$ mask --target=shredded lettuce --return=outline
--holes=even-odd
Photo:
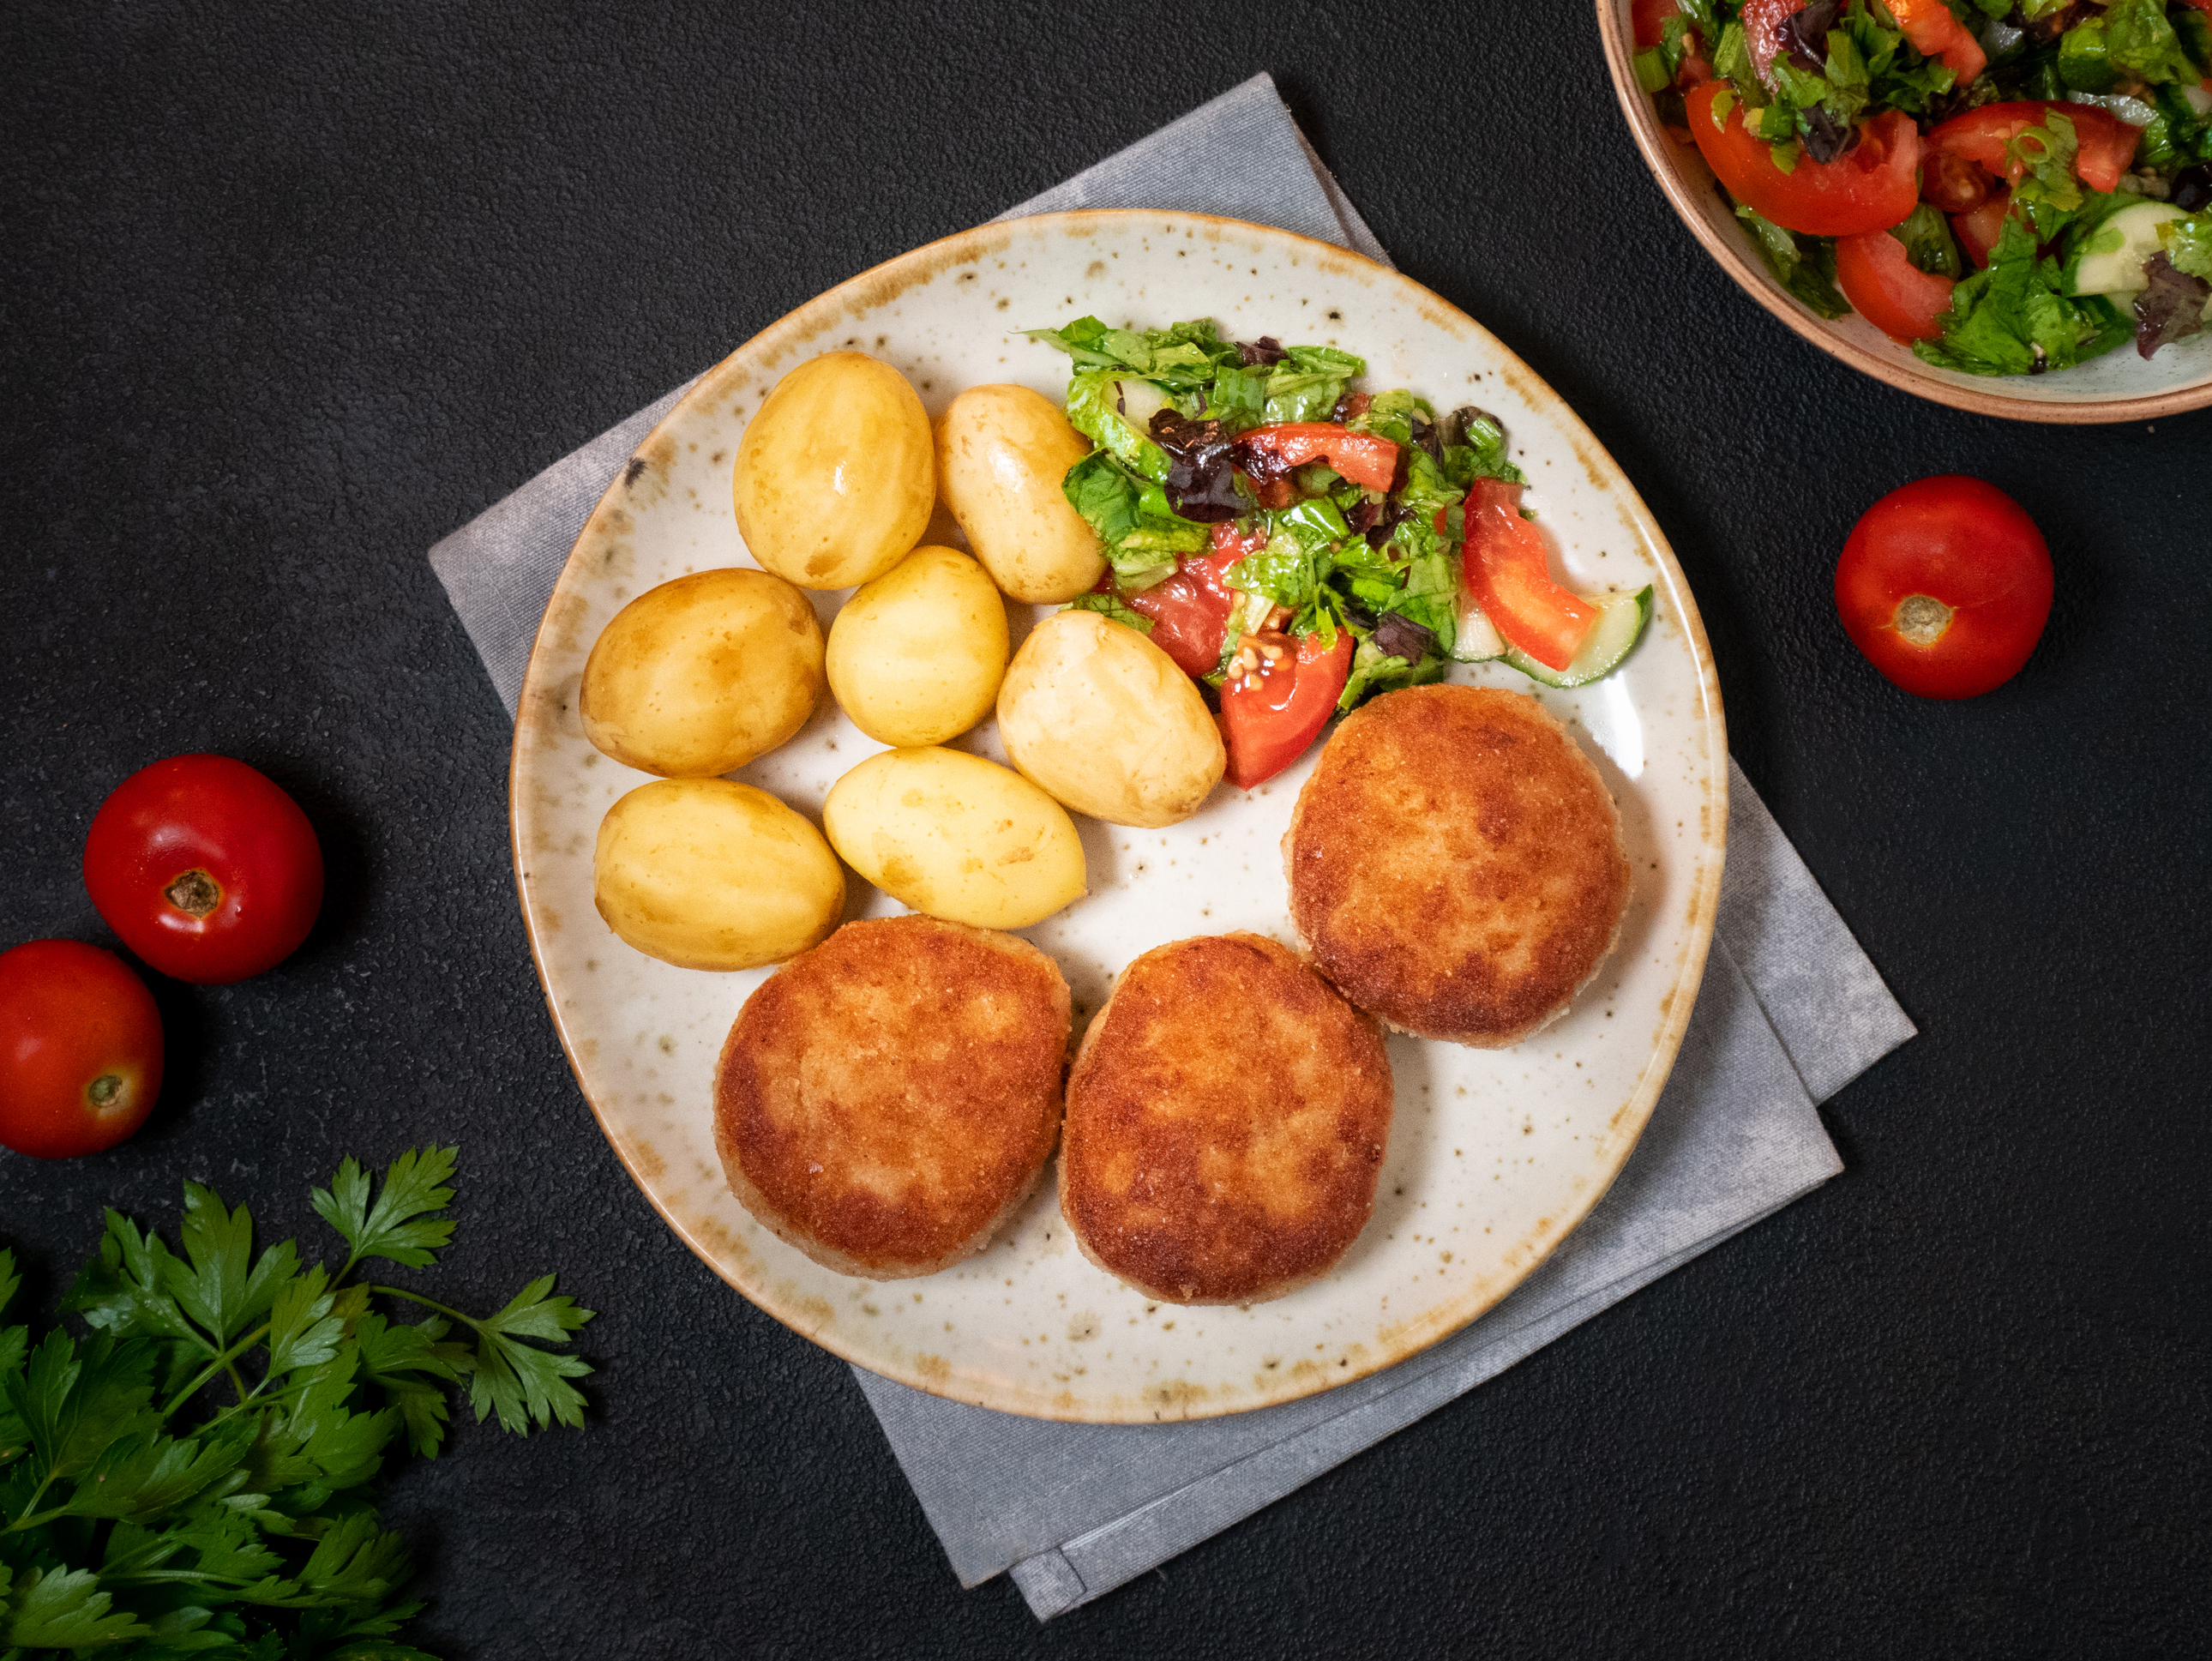
[[[1850,309],[1836,286],[1834,247],[1832,240],[1799,235],[1776,224],[1747,206],[1738,204],[1734,211],[1753,231],[1755,244],[1768,268],[1784,289],[1822,317],[1832,319],[1846,315]]]
[[[1091,591],[1079,595],[1069,603],[1069,609],[1084,610],[1097,612],[1148,636],[1155,626],[1153,620],[1132,609],[1115,593]]]
[[[2166,15],[2165,0],[2113,0],[2102,18],[2107,56],[2113,69],[2134,79],[2149,83],[2171,82],[2194,84],[2203,77]]]
[[[1923,360],[1939,367],[1978,374],[2033,374],[2069,367],[2132,338],[2132,328],[2115,308],[2099,296],[2072,298],[2062,292],[2061,267],[2056,259],[2039,257],[2036,238],[2017,218],[2008,218],[1988,267],[1956,284],[1950,308],[1937,319],[1944,332],[1937,341],[1916,341],[1913,350]]]

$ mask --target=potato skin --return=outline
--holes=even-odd
[[[863,733],[882,743],[905,747],[934,745],[968,730],[991,712],[1008,660],[1009,638],[1005,606],[999,592],[975,561],[950,548],[924,545],[854,593],[832,623],[827,648],[826,676],[840,705]]]
[[[1196,812],[1224,774],[1226,755],[1218,726],[1194,684],[1164,651],[1134,630],[1086,611],[1065,611],[1043,618],[1017,653],[1001,684],[998,706],[1000,734],[1018,770],[1066,806],[1112,824],[1156,828],[1180,822]]]
[[[657,780],[624,795],[611,806],[599,830],[594,855],[594,903],[615,934],[638,951],[684,968],[731,971],[783,961],[814,946],[833,931],[843,910],[844,873],[824,838],[807,819],[765,791],[720,778]]]
[[[1024,386],[988,384],[961,392],[939,421],[934,432],[939,488],[985,569],[1001,590],[1014,599],[1034,603],[1062,603],[1095,586],[1106,566],[1097,536],[1066,499],[1061,484],[1067,469],[1092,448],[1048,399]]]
[[[599,750],[625,765],[665,776],[710,776],[731,771],[787,741],[803,727],[819,701],[824,683],[824,644],[811,605],[798,589],[774,575],[745,568],[697,572],[659,586],[629,603],[607,625],[591,650],[580,689],[579,710],[586,735]]]
[[[805,588],[836,589],[866,582],[884,573],[916,545],[928,523],[937,489],[929,424],[917,392],[896,369],[861,353],[835,350],[804,362],[782,377],[745,428],[732,469],[733,505],[738,528],[748,550],[763,567]]]
[[[829,838],[843,859],[864,877],[918,912],[977,927],[1006,929],[1026,927],[1060,910],[1085,892],[1086,870],[1080,839],[1066,812],[1045,793],[1015,773],[981,757],[939,747],[883,751],[841,777],[824,803],[823,818]]]

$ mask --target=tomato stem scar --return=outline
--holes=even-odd
[[[105,1108],[112,1104],[122,1089],[123,1082],[119,1075],[106,1073],[95,1080],[88,1087],[88,1096],[95,1107]]]
[[[222,889],[204,869],[196,867],[177,877],[164,891],[164,897],[173,905],[197,919],[204,919],[216,910],[222,898]]]
[[[1916,593],[1901,599],[1894,611],[1893,623],[1898,633],[1912,644],[1924,648],[1933,646],[1947,631],[1955,614],[1954,609],[1929,596]]]

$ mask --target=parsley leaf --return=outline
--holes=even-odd
[[[196,1183],[185,1184],[181,1252],[112,1211],[96,1254],[64,1300],[90,1331],[0,1329],[0,1661],[23,1652],[117,1648],[154,1659],[218,1650],[257,1660],[385,1661],[422,1655],[391,1638],[421,1607],[400,1598],[410,1566],[404,1540],[383,1528],[365,1494],[403,1427],[414,1451],[434,1457],[446,1439],[449,1392],[465,1378],[479,1413],[513,1432],[582,1421],[583,1398],[570,1382],[592,1368],[561,1347],[592,1317],[539,1278],[499,1313],[479,1320],[447,1309],[416,1325],[397,1324],[371,1307],[379,1296],[428,1302],[415,1292],[345,1283],[356,1263],[369,1256],[425,1268],[450,1240],[453,1151],[434,1147],[404,1153],[377,1183],[351,1159],[313,1202],[352,1249],[336,1276],[289,1241],[255,1254],[251,1216]],[[0,1250],[0,1310],[19,1287],[13,1256]]]
[[[455,1192],[450,1185],[457,1161],[458,1148],[432,1147],[419,1152],[410,1149],[392,1163],[374,1208],[368,1206],[370,1179],[354,1159],[344,1159],[330,1190],[313,1189],[310,1201],[318,1214],[346,1238],[353,1250],[351,1262],[374,1256],[410,1267],[428,1267],[449,1242],[455,1226],[453,1221],[428,1216],[452,1205]]]
[[[518,1342],[524,1336],[560,1342],[593,1317],[567,1298],[548,1298],[556,1278],[549,1275],[526,1286],[497,1316],[471,1323],[481,1342],[467,1366],[471,1403],[479,1421],[495,1410],[502,1428],[520,1433],[532,1423],[543,1428],[555,1421],[580,1427],[584,1398],[567,1380],[591,1371],[578,1357],[535,1348]]]
[[[88,1570],[31,1569],[26,1573],[21,1588],[9,1600],[5,1628],[0,1628],[0,1641],[19,1649],[81,1649],[100,1647],[152,1635],[152,1630],[127,1610],[111,1611],[112,1596],[98,1589],[98,1577]]]

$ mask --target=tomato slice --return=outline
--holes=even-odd
[[[1923,157],[1921,198],[1947,213],[1966,213],[1986,202],[1996,188],[1996,181],[1988,171],[1965,155],[1930,149]]]
[[[1249,791],[1276,776],[1303,754],[1326,725],[1347,681],[1355,648],[1351,632],[1339,630],[1334,645],[1324,647],[1317,633],[1296,641],[1272,631],[1246,637],[1259,664],[1255,674],[1231,677],[1223,687],[1220,721],[1227,753],[1226,776],[1231,784]]]
[[[1837,281],[1844,296],[1863,318],[1899,342],[1939,338],[1942,331],[1935,319],[1950,307],[1954,279],[1921,271],[1911,265],[1902,242],[1884,230],[1839,239],[1836,245]]]
[[[1182,556],[1175,574],[1153,587],[1125,597],[1125,604],[1155,623],[1150,638],[1193,678],[1209,674],[1219,666],[1227,620],[1237,599],[1225,582],[1228,568],[1265,543],[1262,538],[1240,538],[1232,521],[1214,526],[1212,548],[1205,554]],[[1111,588],[1110,572],[1101,585],[1102,590]]]
[[[1964,249],[1978,266],[1986,266],[1991,252],[2001,237],[2004,220],[2012,204],[2009,189],[2001,187],[1977,208],[1952,216],[1951,223]]]
[[[1985,68],[1988,58],[1977,40],[1959,22],[1942,0],[1886,0],[1888,9],[1911,44],[1925,56],[1939,58],[1956,73],[1958,87],[1964,88]]]
[[[2074,170],[2083,183],[2100,192],[2112,192],[2131,161],[2142,131],[2095,106],[2037,100],[2016,100],[1986,105],[1938,124],[1927,136],[1927,144],[1935,150],[1966,156],[2009,182],[2017,182],[2025,169],[2023,163],[2008,158],[2009,143],[2028,127],[2042,125],[2053,110],[2072,121],[2079,144]]]
[[[1536,526],[1519,514],[1521,486],[1489,478],[1478,480],[1466,503],[1462,581],[1469,597],[1480,607],[1506,642],[1550,668],[1562,672],[1569,666],[1597,614],[1594,608],[1550,580],[1547,545]]]
[[[1889,111],[1860,125],[1860,142],[1852,150],[1824,165],[1802,154],[1791,173],[1775,166],[1771,145],[1744,129],[1740,102],[1732,102],[1723,126],[1715,127],[1714,102],[1724,94],[1735,100],[1732,88],[1717,80],[1686,93],[1689,125],[1698,150],[1735,199],[1785,228],[1808,234],[1842,236],[1887,228],[1906,219],[1917,204],[1921,140],[1912,119],[1900,112]]]
[[[1398,446],[1391,440],[1372,434],[1356,433],[1334,423],[1277,423],[1250,429],[1236,441],[1237,447],[1273,459],[1281,468],[1290,469],[1324,460],[1346,479],[1371,489],[1388,491],[1394,479],[1398,459]]]

